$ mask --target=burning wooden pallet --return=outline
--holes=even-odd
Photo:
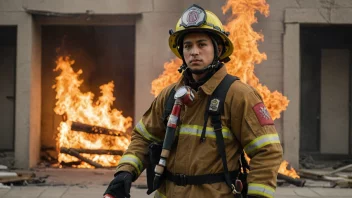
[[[104,127],[97,126],[93,126],[91,125],[78,122],[72,122],[71,129],[71,130],[79,132],[83,132],[93,134],[101,134],[105,135],[116,136],[121,137],[122,136],[126,137],[125,133],[113,129],[109,129]]]
[[[79,165],[81,162],[85,162],[92,166],[96,168],[101,168],[105,167],[103,165],[93,161],[81,155],[82,154],[86,154],[107,155],[117,155],[122,156],[124,152],[123,150],[115,150],[99,149],[93,150],[95,149],[75,148],[60,147],[60,153],[62,153],[70,155],[75,157],[82,161],[78,162]],[[78,122],[72,122],[71,129],[72,131],[81,132],[92,134],[106,135],[111,136],[123,137],[127,138],[127,136],[122,132],[113,129],[109,129],[104,127],[96,126],[91,125]],[[71,162],[66,162],[64,163],[68,164]]]

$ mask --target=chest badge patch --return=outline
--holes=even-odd
[[[271,117],[269,112],[263,103],[264,102],[261,102],[257,104],[253,107],[253,109],[257,118],[261,125],[262,126],[269,125],[273,125],[274,123]]]
[[[219,107],[220,101],[219,99],[212,99],[210,102],[209,109],[210,111],[217,112]]]

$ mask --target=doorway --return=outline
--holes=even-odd
[[[301,25],[300,34],[301,57],[300,96],[300,153],[310,155],[317,159],[322,158],[329,160],[341,160],[352,156],[351,109],[351,74],[352,40],[349,35],[352,33],[352,26],[333,25],[325,26],[321,26]]]
[[[17,26],[1,26],[0,29],[0,111],[2,115],[0,119],[0,129],[2,138],[0,138],[0,151],[14,151],[14,147],[15,111],[15,102],[16,68],[16,50]]]
[[[82,74],[80,77],[84,82],[80,88],[81,93],[91,92],[95,95],[94,102],[101,94],[100,86],[113,81],[115,86],[113,92],[115,99],[111,109],[117,109],[122,111],[123,116],[133,117],[134,113],[135,62],[135,29],[134,25],[103,26],[73,25],[42,25],[42,110],[41,141],[42,149],[54,150],[52,156],[57,156],[57,139],[58,127],[64,118],[54,113],[54,109],[56,102],[56,92],[52,87],[55,83],[55,79],[60,72],[53,71],[56,66],[57,59],[61,56],[68,56],[76,62],[72,65],[74,71],[82,70]]]

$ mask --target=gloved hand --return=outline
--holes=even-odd
[[[104,194],[109,194],[115,197],[116,198],[126,198],[124,197],[130,198],[130,190],[133,178],[133,176],[131,173],[127,172],[119,172],[115,177],[110,183],[107,189]]]

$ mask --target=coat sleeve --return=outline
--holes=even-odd
[[[132,132],[131,142],[127,149],[121,158],[117,167],[115,174],[122,171],[127,171],[131,173],[135,176],[133,180],[137,179],[146,167],[149,162],[148,153],[148,148],[150,143],[155,142],[162,143],[165,133],[165,126],[162,119],[162,115],[164,110],[164,105],[169,93],[172,89],[166,88],[154,100],[149,108],[144,114],[134,128]]]
[[[249,88],[237,96],[237,98],[232,106],[233,108],[231,113],[232,127],[234,130],[236,136],[240,142],[243,149],[251,159],[250,162],[250,171],[247,178],[248,186],[248,195],[273,198],[276,187],[278,169],[282,161],[282,149],[279,137],[274,125],[273,121],[259,94],[252,88]]]

